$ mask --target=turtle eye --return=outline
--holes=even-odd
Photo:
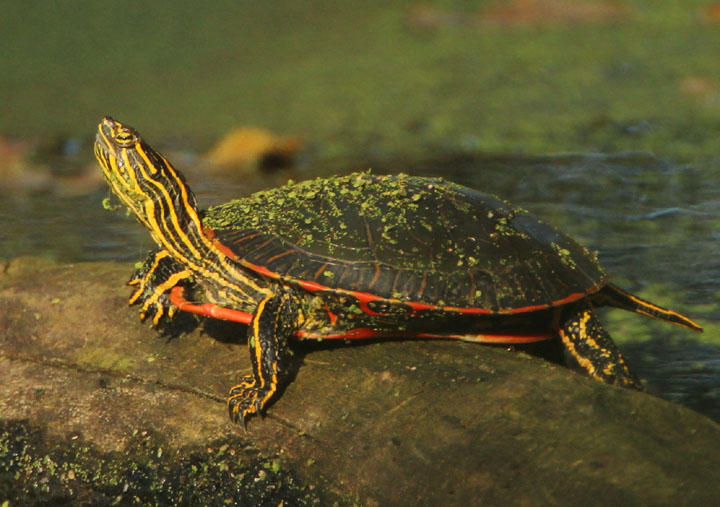
[[[115,142],[121,147],[128,147],[132,145],[136,142],[136,137],[133,131],[126,128],[119,128],[114,137]]]

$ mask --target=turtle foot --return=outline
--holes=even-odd
[[[263,387],[256,380],[254,375],[250,374],[245,376],[241,382],[230,389],[227,400],[230,419],[236,423],[242,422],[245,426],[248,419],[254,415],[261,415],[263,407],[272,394],[269,388]]]
[[[156,298],[145,300],[140,311],[140,316],[142,320],[151,318],[153,325],[157,327],[162,323],[169,324],[173,319],[177,311],[177,308],[171,304],[167,294],[163,293]]]
[[[176,285],[190,278],[190,273],[181,266],[164,250],[159,250],[150,253],[143,266],[134,273],[127,284],[136,288],[129,300],[129,304],[141,304],[140,315],[141,319],[152,318],[153,325],[158,326],[163,318],[167,322],[172,321],[177,309],[171,302],[169,298],[169,291]]]

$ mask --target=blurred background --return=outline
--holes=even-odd
[[[62,262],[98,261],[137,262],[151,245],[148,233],[122,211],[108,212],[102,201],[109,193],[91,156],[97,122],[107,113],[137,129],[183,171],[204,207],[287,181],[364,169],[441,176],[498,195],[528,209],[595,249],[617,283],[658,303],[692,315],[707,328],[702,336],[613,310],[603,316],[609,328],[651,391],[720,419],[720,261],[718,257],[720,214],[720,2],[663,0],[539,0],[327,2],[178,1],[167,3],[127,0],[120,4],[7,0],[0,23],[0,261],[23,255],[47,256]]]

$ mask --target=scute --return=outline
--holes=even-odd
[[[399,175],[378,177],[365,172],[325,179],[321,178],[257,193],[207,210],[203,219],[205,226],[213,230],[216,238],[239,258],[277,274],[290,281],[307,280],[329,287],[375,294],[380,297],[464,308],[481,308],[495,311],[549,305],[598,290],[608,280],[592,253],[564,234],[527,213],[496,198],[444,180]]]

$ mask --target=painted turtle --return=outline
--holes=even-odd
[[[261,412],[287,379],[288,339],[312,339],[387,337],[449,338],[488,343],[522,343],[558,337],[566,349],[591,376],[608,384],[641,389],[641,385],[596,317],[594,307],[610,305],[698,330],[700,326],[684,316],[638,298],[609,283],[595,256],[563,233],[499,199],[444,180],[403,175],[379,176],[366,173],[307,181],[257,193],[201,212],[184,178],[163,156],[150,147],[132,128],[107,117],[99,125],[94,151],[112,191],[131,209],[150,232],[158,246],[128,283],[136,287],[129,303],[141,303],[141,317],[152,317],[154,325],[181,310],[247,324],[252,371],[229,391],[228,404],[231,419],[236,422]]]

